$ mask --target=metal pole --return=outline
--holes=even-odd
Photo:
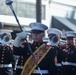
[[[11,0],[6,0],[6,5],[10,5],[9,6],[13,13],[18,24],[21,30],[22,31],[23,31],[18,19],[15,13],[12,5],[13,1]],[[33,52],[29,44],[28,43],[27,38],[26,40],[27,44],[30,52],[32,56],[34,59],[34,61],[40,73],[40,75],[42,75],[41,70],[40,72],[40,68],[37,63],[35,59],[35,55],[34,57]]]
[[[41,8],[41,0],[36,0],[36,21],[41,23],[41,16],[42,18],[41,10],[42,6]]]

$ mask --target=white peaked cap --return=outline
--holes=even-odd
[[[48,35],[51,34],[56,34],[60,36],[62,35],[62,33],[59,29],[53,28],[51,28],[47,30]]]
[[[66,35],[68,36],[66,37],[75,37],[75,35],[71,33]]]
[[[30,23],[29,26],[32,30],[39,30],[44,31],[48,29],[48,27],[44,24],[37,22],[32,22],[34,23]]]
[[[75,32],[73,31],[68,31],[67,35],[65,36],[70,37],[75,37]]]
[[[0,29],[0,34],[6,33],[10,33],[14,31],[12,30],[5,30],[7,29],[3,30],[5,29]]]

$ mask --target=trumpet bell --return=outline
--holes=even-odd
[[[57,36],[54,36],[52,39],[53,42],[56,43],[59,41]]]
[[[2,45],[6,45],[11,43],[12,35],[11,37],[11,32],[14,32],[12,30],[2,29],[0,29],[0,42]]]
[[[1,36],[1,41],[0,39],[1,44],[5,45],[10,43],[11,41],[11,36],[9,34],[5,33],[4,32]]]
[[[54,34],[50,34],[49,39],[49,41],[50,45],[55,46],[59,43],[59,40],[58,35]]]
[[[58,45],[59,41],[61,37],[62,33],[59,29],[54,28],[48,29],[47,34],[48,32],[49,42],[51,46],[55,46]]]
[[[6,36],[3,37],[5,38],[3,38],[5,42],[7,42],[11,39],[10,38],[7,34]]]

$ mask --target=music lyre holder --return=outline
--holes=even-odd
[[[6,5],[8,5],[13,13],[14,16],[18,24],[21,31],[23,31],[18,19],[15,13],[14,9],[12,5],[13,1],[11,0],[6,0]],[[40,73],[40,75],[42,75],[41,70],[40,72],[40,68],[37,63],[35,59],[35,55],[34,57],[33,52],[29,44],[28,43],[27,39],[25,39],[27,43],[29,50],[31,54],[34,59],[34,61]]]

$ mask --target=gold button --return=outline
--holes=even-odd
[[[37,46],[36,49],[38,48]]]
[[[6,48],[2,49],[5,50],[5,49]]]
[[[4,51],[1,52],[4,53]]]
[[[23,62],[23,60],[20,61]]]
[[[3,56],[2,59],[4,59]]]
[[[1,62],[3,62],[2,60]]]
[[[4,56],[4,54],[1,55]]]

